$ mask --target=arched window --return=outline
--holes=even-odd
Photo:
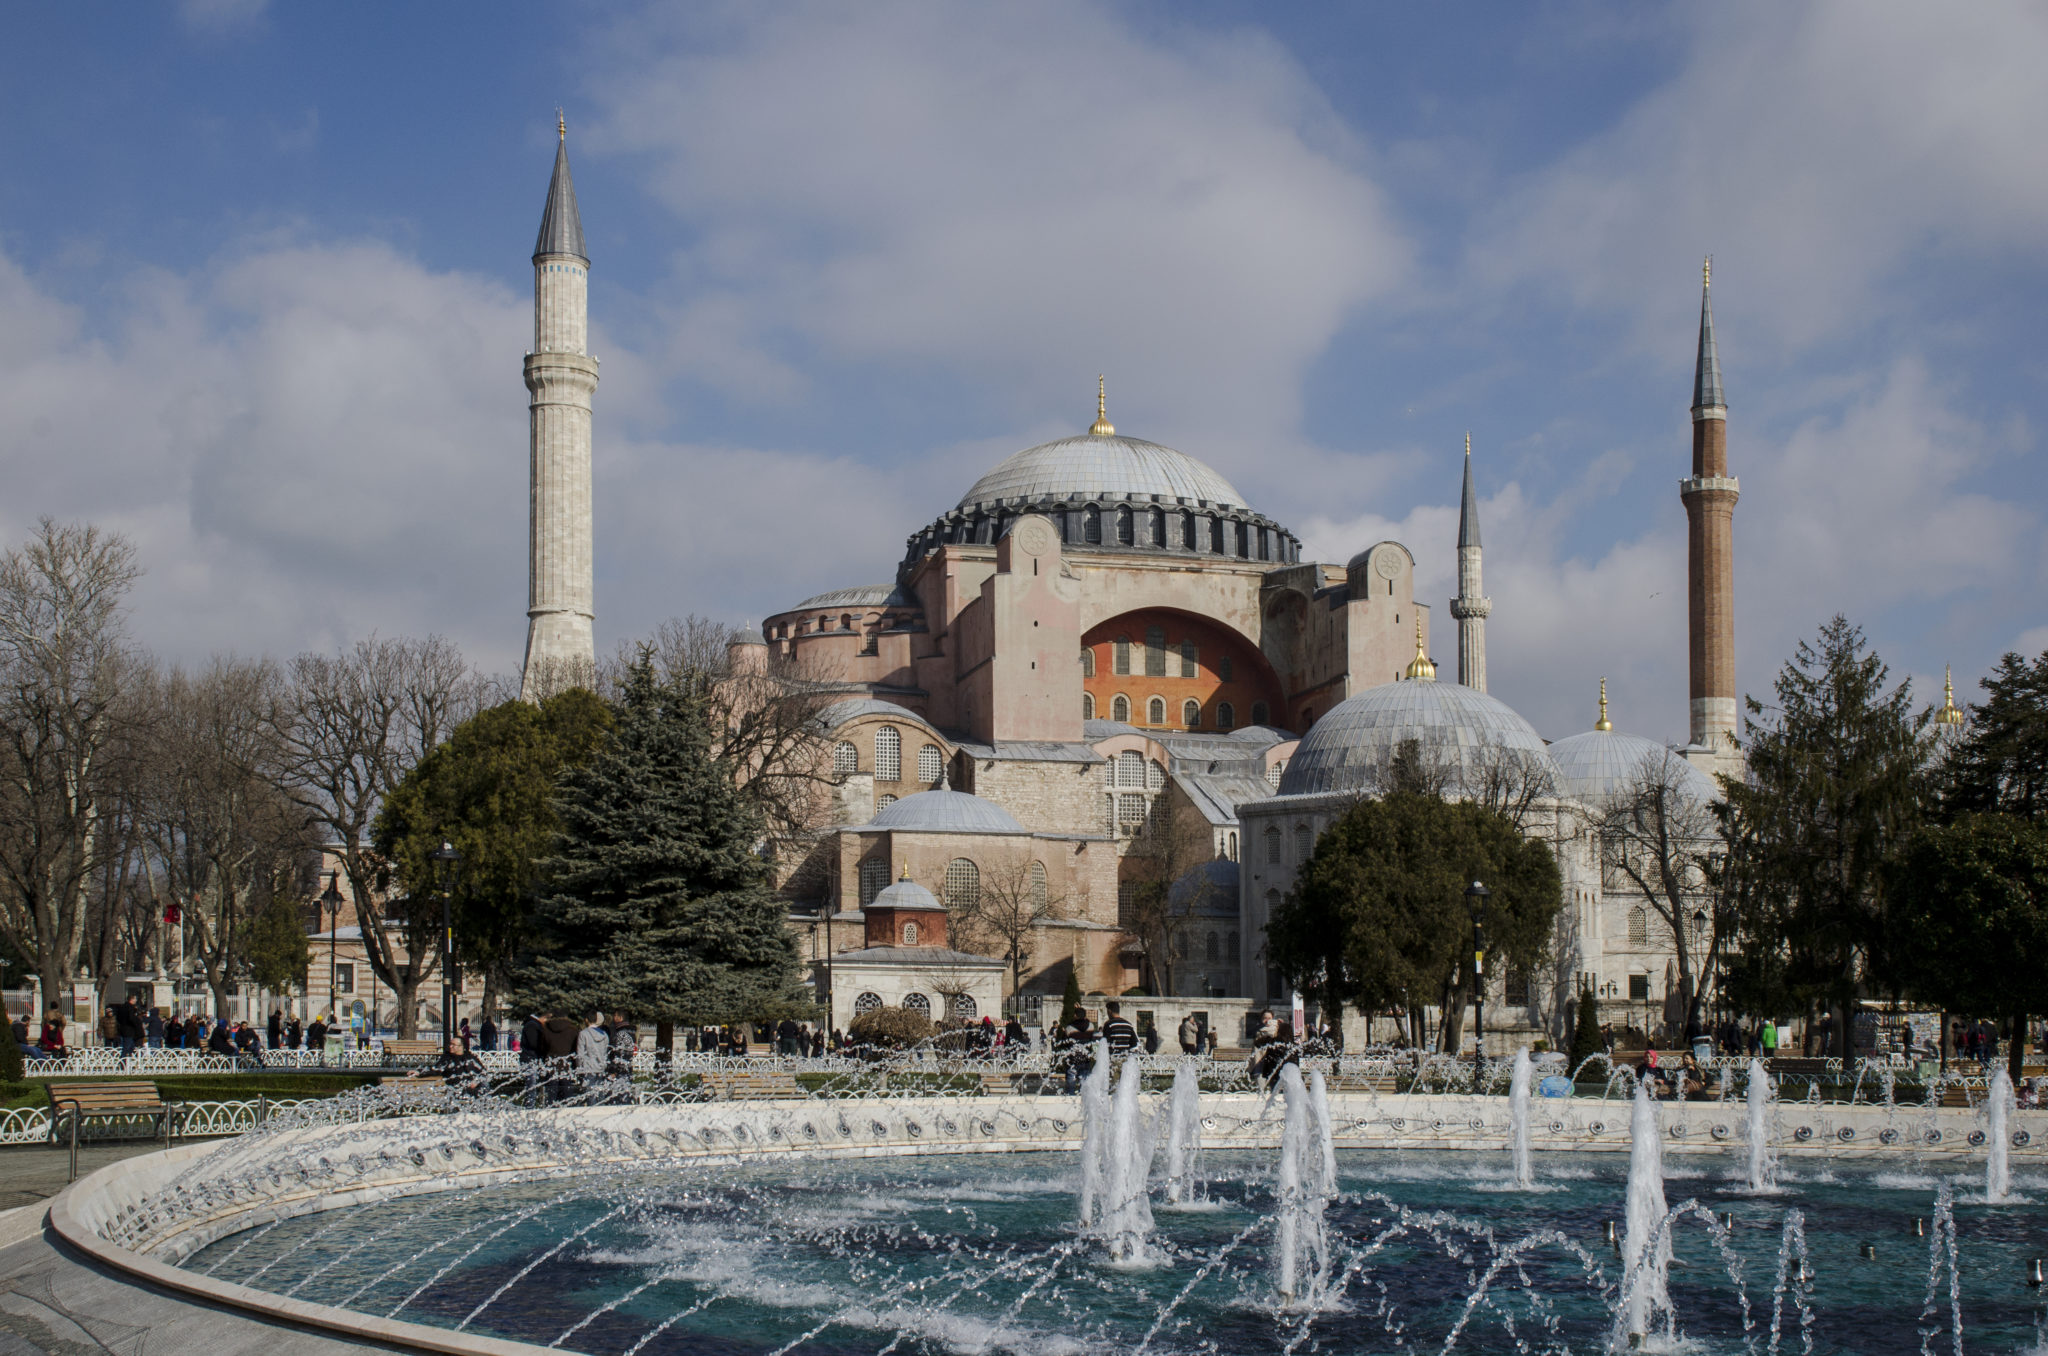
[[[902,944],[906,947],[913,947],[918,945],[919,933],[919,925],[914,921],[905,921],[902,926]]]
[[[896,781],[901,779],[901,733],[893,726],[884,725],[877,730],[875,741],[874,775],[879,781]]]
[[[1251,720],[1253,725],[1264,725],[1268,723],[1269,715],[1269,710],[1265,701],[1254,702],[1251,708]]]
[[[1128,723],[1130,716],[1129,699],[1121,693],[1112,698],[1111,719],[1117,722]]]
[[[1228,702],[1222,702],[1217,705],[1216,727],[1226,731],[1234,728],[1235,716],[1233,704]]]
[[[1301,727],[1304,731],[1313,726],[1315,717],[1313,707],[1303,709],[1301,720]]]
[[[1080,653],[1080,660],[1083,678],[1094,678],[1096,674],[1096,660],[1094,650],[1090,647],[1084,647]]]
[[[884,809],[897,802],[898,797],[892,794],[884,794],[877,800],[877,811]]]
[[[1035,914],[1043,914],[1048,907],[1048,886],[1046,868],[1042,862],[1034,861],[1030,864],[1029,877],[1030,904]]]
[[[1104,824],[1105,832],[1114,834],[1116,826],[1116,816],[1117,798],[1114,793],[1105,794],[1105,817]]]
[[[929,1018],[931,1009],[930,999],[922,993],[913,992],[905,995],[901,1005],[902,1009],[908,1012],[914,1012]]]
[[[1116,540],[1119,545],[1133,545],[1133,525],[1131,512],[1128,507],[1117,509],[1116,520]]]
[[[1211,931],[1206,934],[1205,941],[1205,959],[1210,962],[1215,962],[1219,960],[1219,938],[1216,932]]]
[[[1100,515],[1097,507],[1091,506],[1084,510],[1082,527],[1084,544],[1096,545],[1101,544],[1102,539]]]
[[[1227,961],[1234,963],[1239,962],[1241,958],[1239,934],[1235,931],[1227,933]]]
[[[858,897],[860,905],[866,907],[889,883],[889,864],[887,860],[870,858],[861,862],[858,869]]]
[[[1183,549],[1192,551],[1196,549],[1196,523],[1193,515],[1183,511],[1180,515],[1180,536]]]
[[[1225,525],[1220,519],[1209,516],[1206,520],[1208,529],[1209,551],[1214,554],[1224,554],[1224,535]]]
[[[849,741],[840,741],[835,745],[833,759],[833,771],[836,776],[844,777],[857,772],[858,753],[856,745]]]
[[[1165,781],[1165,767],[1156,760],[1148,760],[1145,769],[1145,783],[1147,790],[1156,792],[1163,789]]]
[[[1174,960],[1185,960],[1187,956],[1187,940],[1184,934],[1177,930],[1170,935],[1169,948]]]
[[[854,629],[853,617],[849,614],[842,614],[840,618],[840,629],[843,631],[850,631]]]
[[[1646,945],[1648,941],[1648,914],[1642,906],[1636,906],[1629,911],[1627,919],[1627,932],[1628,942],[1633,945]]]
[[[1180,676],[1186,678],[1199,677],[1198,651],[1195,641],[1185,638],[1180,645]]]
[[[1183,704],[1182,721],[1184,726],[1190,729],[1199,728],[1201,723],[1201,707],[1198,701],[1190,699]]]
[[[1156,696],[1149,699],[1147,706],[1147,723],[1156,726],[1163,726],[1166,722],[1166,703],[1162,697]]]
[[[1129,637],[1121,635],[1114,640],[1112,647],[1112,673],[1118,675],[1129,675],[1131,671],[1131,649],[1132,643]]]
[[[978,905],[980,893],[979,872],[976,863],[966,858],[957,858],[948,863],[945,876],[945,892],[947,905],[952,908],[970,909]]]
[[[1150,511],[1150,531],[1149,538],[1153,546],[1163,548],[1166,544],[1166,532],[1165,517],[1162,510],[1156,508]]]
[[[918,750],[918,781],[929,784],[937,782],[944,773],[944,758],[939,746],[927,743]]]
[[[1228,835],[1226,855],[1228,860],[1237,861],[1238,849],[1238,836],[1234,832]]]
[[[853,1009],[856,1016],[872,1011],[884,1005],[880,996],[872,992],[863,992],[854,1001]]]
[[[1145,820],[1146,810],[1145,798],[1141,795],[1131,794],[1123,794],[1118,797],[1118,825],[1120,829],[1133,834],[1142,832]]]
[[[1096,712],[1094,699],[1092,694],[1084,692],[1082,699],[1082,712],[1084,720],[1091,720],[1095,718]]]
[[[1117,784],[1124,787],[1136,788],[1145,785],[1144,764],[1145,760],[1142,754],[1134,750],[1126,750],[1117,756]]]
[[[1238,557],[1243,558],[1249,556],[1249,525],[1242,521],[1235,523],[1234,546],[1234,554]]]
[[[1263,834],[1266,847],[1266,864],[1276,865],[1282,862],[1283,840],[1281,831],[1276,827],[1268,827]]]
[[[1226,683],[1233,682],[1233,663],[1229,654],[1220,656],[1215,666],[1219,681]]]
[[[1145,671],[1147,676],[1161,677],[1166,676],[1166,638],[1163,628],[1155,626],[1147,629],[1146,636]]]
[[[947,1015],[950,1020],[964,1022],[975,1021],[979,1016],[978,1007],[973,997],[966,994],[954,994],[947,997]]]
[[[1313,853],[1313,836],[1309,826],[1301,825],[1295,828],[1295,848],[1297,861],[1305,864]]]

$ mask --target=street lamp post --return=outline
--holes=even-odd
[[[338,973],[337,950],[338,913],[343,902],[343,898],[337,887],[338,871],[330,871],[327,885],[319,899],[319,904],[325,907],[329,922],[330,953],[329,1020],[330,1025],[339,1018],[339,1008],[337,996],[337,977]],[[322,1061],[324,1064],[325,1054],[323,1041]]]
[[[1483,958],[1484,944],[1483,929],[1490,890],[1477,880],[1473,880],[1464,892],[1473,927],[1473,993],[1475,1036],[1474,1087],[1475,1095],[1482,1090],[1483,1063]]]
[[[445,838],[440,848],[430,855],[442,899],[443,926],[441,939],[442,1003],[442,1038],[444,1051],[454,1032],[454,947],[452,933],[452,893],[458,881],[462,854]]]

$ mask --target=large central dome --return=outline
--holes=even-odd
[[[978,480],[956,505],[963,510],[1021,499],[1028,503],[1070,499],[1128,499],[1220,507],[1245,507],[1244,497],[1215,470],[1194,458],[1169,447],[1126,436],[1085,434],[1041,444],[1013,454]]]

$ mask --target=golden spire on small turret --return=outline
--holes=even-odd
[[[1108,420],[1106,414],[1106,385],[1104,376],[1098,375],[1098,408],[1096,420],[1089,431],[1092,436],[1113,436],[1116,428]]]
[[[1416,655],[1407,668],[1404,675],[1406,679],[1435,681],[1436,676],[1436,667],[1427,655],[1424,639],[1422,614],[1418,610],[1416,624]]]
[[[1711,273],[1711,254],[1703,258],[1703,290],[1710,289]]]
[[[905,859],[901,866],[900,880],[906,882],[910,881],[911,877],[908,861]]]
[[[1599,716],[1593,729],[1600,732],[1611,732],[1613,727],[1608,717],[1608,707],[1606,685],[1606,680],[1604,676],[1600,679]]]
[[[1944,703],[1933,715],[1934,723],[1945,726],[1962,726],[1965,722],[1965,713],[1956,706],[1953,697],[1952,669],[1945,664]]]
[[[1464,452],[1467,459],[1471,457],[1471,436],[1468,429],[1464,434],[1465,442]]]
[[[566,140],[566,122],[564,113],[562,109],[558,107],[558,138],[564,141]]]

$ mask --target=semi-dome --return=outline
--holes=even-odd
[[[1375,686],[1344,700],[1316,721],[1288,761],[1278,790],[1281,795],[1376,791],[1400,746],[1414,740],[1426,762],[1440,767],[1454,787],[1476,788],[1490,770],[1503,765],[1503,755],[1524,765],[1529,775],[1556,777],[1543,741],[1531,725],[1511,708],[1487,694],[1460,685],[1420,678]]]
[[[1597,728],[1550,744],[1548,752],[1558,771],[1560,791],[1592,808],[1603,809],[1641,783],[1646,772],[1654,776],[1671,777],[1680,791],[1703,806],[1721,797],[1714,784],[1703,772],[1663,744],[1641,736]]]
[[[922,832],[1019,834],[1027,832],[1020,823],[1001,807],[969,793],[940,789],[935,789],[906,796],[881,810],[870,822],[869,827]]]
[[[1245,507],[1244,497],[1213,468],[1175,449],[1131,437],[1084,434],[1041,444],[1013,454],[977,481],[958,503],[960,510],[1018,500],[1032,503],[1052,499],[1133,499],[1218,507]]]

